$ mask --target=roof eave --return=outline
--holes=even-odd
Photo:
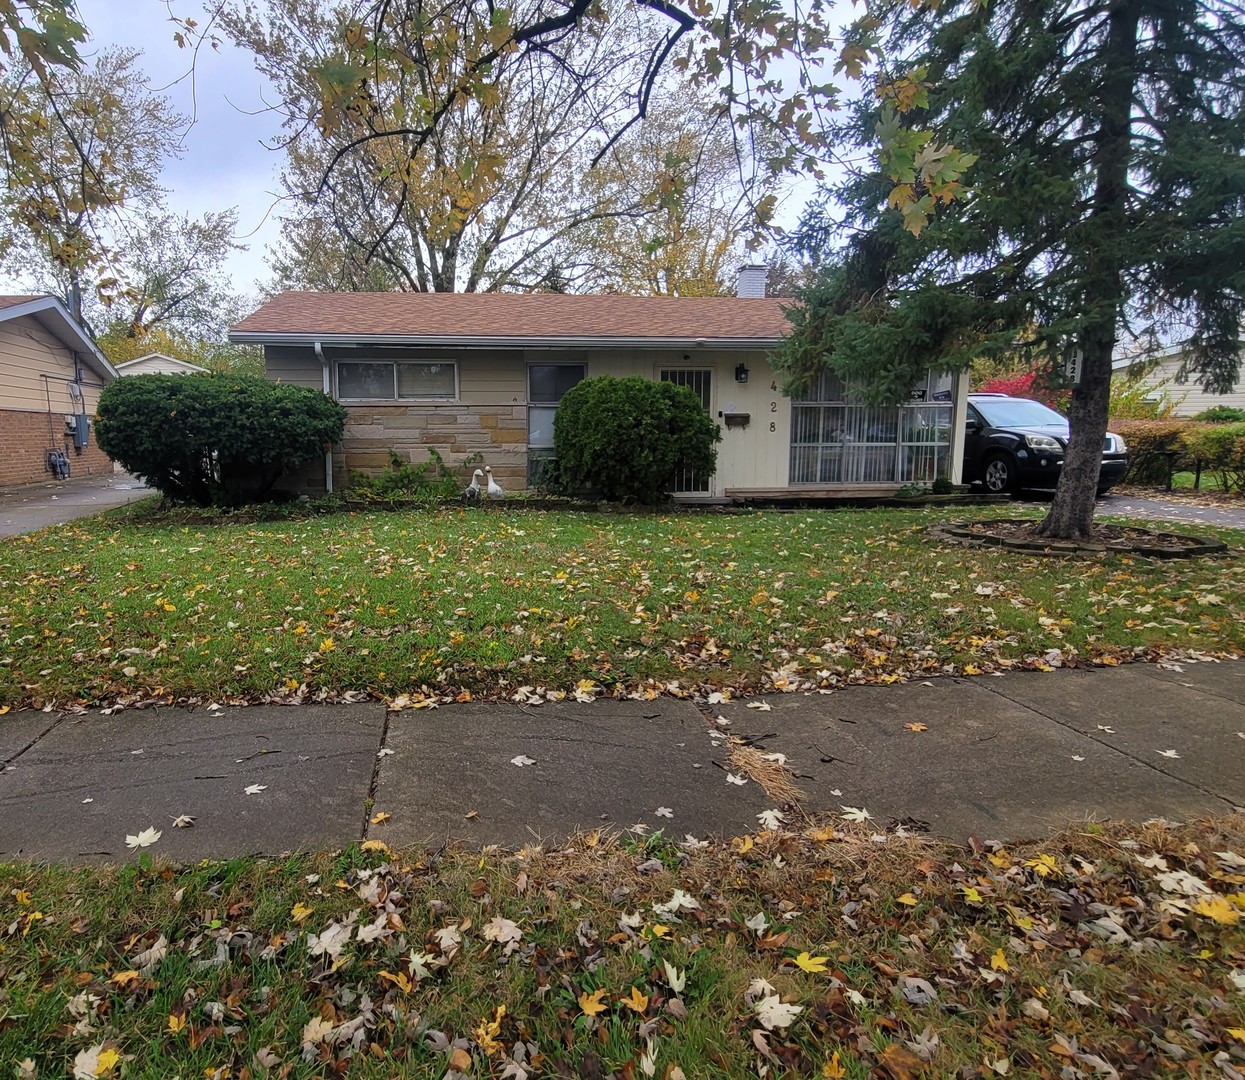
[[[391,345],[478,348],[649,348],[658,349],[711,347],[721,349],[753,349],[774,347],[782,341],[782,336],[763,337],[699,338],[679,337],[675,338],[602,336],[541,336],[391,335],[319,334],[230,330],[229,341],[236,344],[271,345],[312,345],[318,342],[324,345],[346,346],[367,345]]]
[[[72,317],[61,301],[53,296],[44,296],[24,303],[0,310],[0,323],[28,316],[35,317],[68,348],[83,355],[89,366],[95,367],[98,373],[109,379],[119,377],[116,369],[86,332]],[[47,321],[52,321],[55,325],[47,327]]]

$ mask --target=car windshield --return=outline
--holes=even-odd
[[[991,427],[1024,427],[1067,426],[1067,420],[1058,413],[1037,401],[1017,398],[1000,398],[996,399],[974,399],[973,404]]]

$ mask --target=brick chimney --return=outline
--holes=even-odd
[[[764,264],[751,264],[743,267],[738,271],[736,281],[736,296],[740,298],[765,298],[768,271],[768,267]]]

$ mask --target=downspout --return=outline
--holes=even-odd
[[[315,341],[313,346],[315,354],[321,363],[323,376],[323,391],[326,396],[332,397],[330,366],[328,359],[325,355],[320,341]],[[325,452],[325,474],[326,494],[333,494],[332,452],[331,447]]]

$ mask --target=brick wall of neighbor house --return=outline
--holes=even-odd
[[[46,465],[46,455],[50,444],[48,413],[23,410],[0,409],[0,486],[14,486],[54,480]],[[93,430],[90,445],[83,451],[74,450],[71,439],[64,439],[58,429],[56,445],[65,450],[71,466],[71,476],[112,475],[114,465],[95,444]],[[63,426],[63,416],[59,413],[52,415],[56,427]]]

